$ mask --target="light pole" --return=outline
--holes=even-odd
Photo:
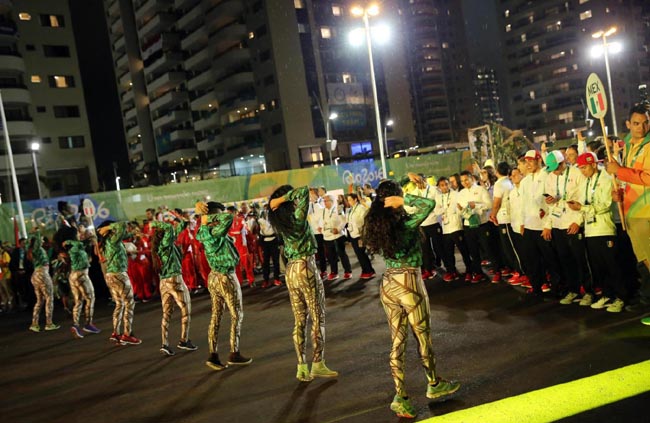
[[[375,3],[365,8],[357,6],[353,7],[351,10],[352,15],[356,17],[362,17],[364,23],[366,43],[368,52],[370,71],[371,83],[375,113],[377,134],[382,168],[383,178],[387,178],[388,176],[386,168],[386,163],[384,149],[384,144],[380,115],[378,100],[372,51],[371,35],[369,21],[369,16],[375,16],[379,14],[379,8]]]
[[[384,127],[384,131],[385,149],[385,153],[388,158],[389,154],[388,139],[387,133],[387,129],[388,127],[392,127],[394,125],[394,121],[391,119],[389,119],[386,123]]]
[[[39,200],[42,199],[42,195],[39,178],[37,160],[36,156],[36,152],[40,150],[40,143],[36,142],[32,142],[30,145],[30,148],[32,156],[32,160],[34,171],[37,189],[38,195]]]
[[[326,121],[326,142],[327,150],[329,155],[329,159],[330,167],[332,164],[332,156],[333,144],[331,144],[335,141],[331,139],[331,124],[330,122],[337,119],[338,118],[338,114],[336,112],[332,112],[328,117]]]
[[[591,51],[592,57],[598,57],[604,53],[609,94],[610,98],[613,133],[614,135],[618,135],[617,124],[613,94],[608,54],[611,47],[611,53],[617,53],[621,51],[622,47],[620,43],[607,43],[607,37],[613,34],[617,31],[617,27],[612,27],[605,31],[601,30],[592,34],[592,38],[596,39],[601,38],[603,43],[602,46],[594,46]],[[603,136],[607,136],[607,134],[603,134]]]

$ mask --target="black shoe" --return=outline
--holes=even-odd
[[[190,351],[194,351],[198,349],[197,345],[196,347],[189,339],[186,341],[179,341],[177,348]]]
[[[228,366],[227,364],[225,365],[220,362],[219,357],[217,353],[213,353],[206,362],[205,364],[212,369],[216,371],[221,371],[227,368]]]
[[[649,309],[650,309],[650,305],[649,305],[644,301],[638,301],[631,304],[625,306],[625,310],[629,312],[643,312]]]
[[[168,356],[174,356],[175,354],[175,352],[167,345],[162,345],[160,349],[160,352]]]
[[[251,363],[253,361],[252,358],[248,358],[241,355],[240,352],[232,352],[229,357],[228,364],[233,365],[247,365]]]

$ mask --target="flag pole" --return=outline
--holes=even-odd
[[[2,127],[6,144],[7,155],[8,155],[11,173],[16,203],[18,211],[18,216],[23,237],[27,238],[27,232],[24,217],[19,189],[13,157],[9,136],[4,106],[2,99],[2,94],[0,89],[0,111]]]

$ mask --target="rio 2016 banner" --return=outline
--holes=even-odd
[[[191,182],[116,191],[96,193],[22,202],[26,223],[28,230],[36,224],[47,233],[52,233],[57,229],[58,201],[67,201],[75,213],[83,201],[87,200],[82,207],[92,212],[93,224],[97,226],[105,220],[140,220],[144,217],[146,209],[159,207],[191,209],[197,201],[211,200],[229,203],[258,198],[268,198],[278,186],[288,184],[295,187],[307,185],[312,186],[324,186],[329,190],[343,189],[347,191],[350,186],[355,185],[361,186],[369,182],[375,188],[384,177],[379,160],[367,160],[335,166],[327,166],[316,168],[308,168]],[[386,160],[389,178],[399,179],[408,172],[414,172],[436,177],[453,174],[470,166],[470,155],[469,151],[451,153],[427,155]],[[14,241],[14,219],[17,213],[14,203],[3,203],[0,207],[0,241]]]

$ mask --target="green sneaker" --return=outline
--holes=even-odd
[[[650,325],[650,317],[646,317],[646,318],[641,319],[641,323],[645,325]]]
[[[45,326],[45,331],[51,331],[56,330],[60,328],[60,325],[52,323]]]
[[[310,374],[308,364],[298,364],[297,367],[297,372],[296,377],[299,381],[304,382],[309,382],[313,380],[313,378]]]
[[[458,390],[461,386],[459,382],[453,382],[438,378],[436,385],[428,385],[427,388],[426,397],[430,399],[434,399],[438,398],[452,394]]]
[[[40,326],[38,325],[31,325],[29,328],[30,331],[36,332],[40,332]]]
[[[417,411],[410,401],[408,397],[404,398],[396,394],[389,408],[399,417],[410,418],[415,418]]]
[[[338,372],[331,370],[325,365],[325,361],[324,360],[312,363],[311,374],[312,378],[318,377],[329,378],[334,378],[338,376]]]

